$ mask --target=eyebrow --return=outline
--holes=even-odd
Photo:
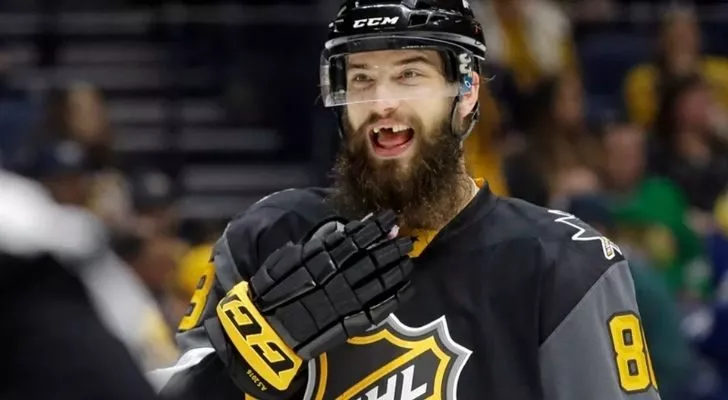
[[[430,65],[434,67],[438,67],[430,59],[423,55],[417,55],[409,57],[400,60],[394,63],[394,65],[399,66],[416,63],[422,63]],[[356,64],[349,64],[348,69],[370,69],[369,64],[363,63],[358,63]]]

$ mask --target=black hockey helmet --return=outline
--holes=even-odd
[[[455,106],[461,95],[468,93],[472,90],[472,74],[481,70],[481,64],[485,58],[486,48],[481,25],[475,19],[467,0],[345,0],[334,20],[329,25],[329,34],[321,57],[320,74],[321,93],[325,107],[333,107],[337,114],[341,125],[341,107],[354,102],[376,100],[376,98],[364,98],[353,96],[347,92],[347,56],[354,53],[384,50],[415,49],[437,50],[444,60],[445,74],[449,85],[437,93],[418,93],[424,96],[442,96],[454,98],[452,115],[455,116]],[[478,116],[478,107],[476,105],[469,128],[460,134],[464,137],[470,133]]]

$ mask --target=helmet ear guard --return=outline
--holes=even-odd
[[[457,107],[460,101],[460,98],[458,98],[454,101],[451,117],[451,129],[454,134],[460,137],[461,141],[464,141],[470,134],[474,128],[480,116],[479,101],[475,103],[474,110],[463,118],[467,124],[464,129],[459,132],[458,131],[461,127],[458,123]]]
[[[463,130],[458,122],[458,105],[462,99],[463,95],[471,91],[476,90],[474,83],[473,74],[478,74],[479,82],[481,78],[480,74],[482,70],[480,60],[475,58],[467,52],[459,53],[456,61],[457,73],[461,78],[462,90],[456,98],[453,104],[451,115],[451,131],[456,135],[460,136],[461,141],[464,141],[470,134],[474,128],[480,116],[480,107],[479,100],[476,102],[471,112],[463,117],[467,124]]]

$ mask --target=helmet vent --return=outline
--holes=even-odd
[[[428,19],[428,15],[412,15],[409,20],[409,26],[415,26],[424,25],[427,23]]]
[[[429,23],[433,24],[447,19],[447,17],[440,15],[432,15],[429,19]]]

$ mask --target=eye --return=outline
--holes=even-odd
[[[364,83],[371,82],[372,78],[364,74],[355,74],[349,79],[353,82],[360,83]]]
[[[363,89],[371,85],[373,81],[372,77],[362,73],[357,73],[352,75],[349,79],[349,83],[350,87]]]
[[[400,79],[407,81],[409,81],[422,77],[423,75],[419,72],[415,70],[404,70],[400,75]]]

